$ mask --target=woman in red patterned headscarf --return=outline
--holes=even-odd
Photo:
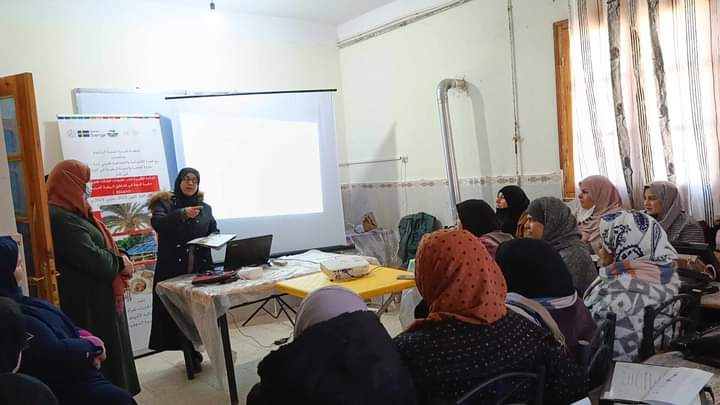
[[[132,265],[127,256],[120,253],[106,226],[94,216],[87,200],[91,193],[90,168],[82,162],[75,160],[66,160],[57,164],[48,176],[47,185],[50,217],[56,263],[61,275],[58,279],[60,300],[63,311],[82,329],[90,330],[105,343],[107,358],[99,369],[112,383],[125,389],[135,396],[140,390],[129,335],[123,295],[127,285],[126,281],[132,274]]]
[[[441,230],[425,236],[421,242],[416,260],[416,281],[419,292],[428,303],[429,313],[426,319],[416,321],[408,330],[394,339],[413,376],[420,401],[439,400],[455,401],[484,381],[497,375],[513,371],[534,372],[542,365],[546,368],[545,399],[548,403],[569,403],[586,396],[586,376],[569,358],[563,347],[554,339],[551,333],[522,316],[507,310],[505,303],[507,292],[506,282],[498,266],[478,239],[466,230]],[[475,394],[473,402],[495,401],[508,393],[496,385]],[[534,388],[528,385],[517,389],[510,399],[519,401],[531,396]]]

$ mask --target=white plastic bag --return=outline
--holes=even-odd
[[[399,319],[403,330],[407,329],[415,320],[414,313],[416,306],[421,302],[422,298],[417,288],[413,288],[402,291],[399,314]],[[408,265],[408,271],[414,272],[415,268],[415,259],[411,259]]]

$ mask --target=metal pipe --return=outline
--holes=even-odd
[[[396,158],[386,158],[370,160],[365,160],[349,162],[340,163],[339,166],[341,167],[345,167],[354,165],[367,164],[381,163],[388,162],[394,162],[399,161],[403,163],[407,163],[409,157],[405,156],[401,156]]]
[[[357,34],[337,42],[337,46],[341,49],[378,36],[427,18],[464,4],[473,0],[453,0],[446,3],[427,9],[417,11],[410,15],[398,18],[362,33]]]
[[[511,75],[514,122],[514,129],[513,140],[515,157],[516,173],[516,179],[517,185],[521,185],[520,160],[520,133],[519,118],[518,95],[517,72],[516,49],[513,9],[512,0],[508,0],[507,5],[508,19],[509,37],[511,56]]]
[[[464,79],[443,79],[437,86],[437,94],[440,120],[444,146],[444,154],[446,162],[446,171],[447,171],[451,213],[454,222],[457,222],[458,216],[456,206],[460,200],[459,177],[458,179],[452,130],[449,110],[448,95],[449,91],[454,88],[463,91],[467,91],[467,85]]]

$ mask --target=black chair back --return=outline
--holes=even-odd
[[[612,312],[608,312],[605,319],[600,322],[590,341],[586,343],[582,341],[579,346],[578,353],[578,362],[585,371],[588,376],[592,388],[596,387],[604,383],[612,367],[613,349],[615,337],[616,314]]]
[[[643,361],[656,353],[656,340],[660,338],[659,349],[663,350],[669,346],[672,341],[683,338],[688,338],[695,334],[699,320],[700,298],[697,294],[680,294],[657,307],[651,306],[645,306],[643,331],[639,354],[639,361]],[[662,322],[655,326],[655,320],[662,316]],[[672,328],[669,338],[666,331]]]
[[[522,387],[528,382],[532,388],[534,382],[534,389],[529,389],[525,404],[530,404],[541,405],[543,401],[545,374],[545,367],[541,365],[536,373],[526,372],[509,372],[491,378],[478,385],[455,402],[456,405],[462,405],[480,403],[490,403],[498,405],[505,404],[512,400],[517,390]],[[511,388],[498,393],[499,397],[494,398],[494,402],[488,402],[488,400],[483,398],[483,394],[488,394],[484,391],[502,384]]]

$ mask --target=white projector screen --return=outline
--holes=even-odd
[[[211,206],[221,232],[237,234],[239,238],[273,234],[273,253],[300,250],[345,244],[344,226],[336,152],[334,91],[311,91],[251,94],[200,96],[168,98],[175,108],[176,114],[173,123],[178,168],[189,166],[198,169],[201,175],[200,189],[205,193],[205,201]]]

